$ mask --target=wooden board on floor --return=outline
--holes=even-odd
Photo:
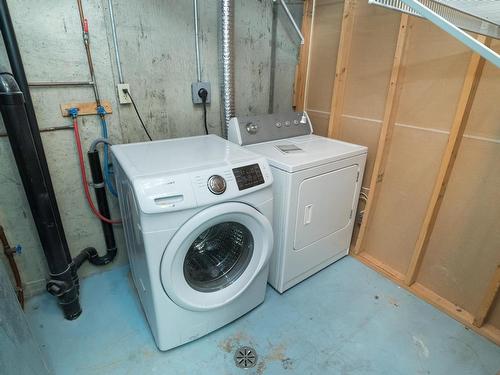
[[[97,102],[71,102],[67,103],[60,104],[61,113],[63,117],[69,117],[68,110],[72,108],[78,108],[78,116],[93,115],[97,114]],[[111,103],[107,100],[101,100],[101,104],[104,108],[108,114],[112,112],[112,108]]]
[[[419,283],[415,283],[411,286],[406,285],[404,281],[404,275],[394,270],[386,268],[386,265],[371,258],[369,254],[364,252],[358,255],[351,255],[355,258],[394,282],[400,286],[406,289],[425,301],[429,303],[471,329],[482,335],[498,345],[500,345],[500,330],[492,326],[487,324],[480,328],[473,325],[473,315],[469,312],[454,304]]]

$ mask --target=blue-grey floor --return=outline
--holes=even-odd
[[[500,369],[500,348],[397,286],[355,260],[347,257],[281,295],[269,288],[265,302],[253,311],[231,324],[203,338],[168,352],[159,352],[156,348],[129,276],[129,268],[123,267],[83,280],[81,301],[84,311],[78,320],[71,322],[64,320],[52,297],[44,295],[33,298],[27,303],[27,313],[35,335],[39,340],[51,366],[56,374],[221,374],[416,374],[496,374]],[[233,361],[233,350],[242,345],[254,346],[259,355],[258,365],[249,371],[236,368]]]

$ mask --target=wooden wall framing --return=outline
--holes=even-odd
[[[428,207],[410,263],[410,265],[405,279],[406,285],[411,285],[415,282],[419,270],[442,203],[443,198],[450,178],[466,127],[471,109],[483,70],[486,61],[474,52],[471,57],[463,86],[461,92],[459,101],[444,154]],[[490,46],[491,44],[491,39],[480,36],[477,40]]]
[[[409,31],[409,16],[406,14],[402,14],[396,47],[394,57],[384,113],[373,170],[369,187],[368,199],[360,229],[357,238],[356,244],[353,250],[354,254],[359,254],[362,250],[364,244],[366,231],[370,222],[372,211],[375,209],[378,196],[377,185],[383,181],[384,171],[391,145],[393,132],[395,124],[398,104],[401,87],[401,79],[404,63],[404,59]]]
[[[297,65],[294,86],[293,106],[297,112],[305,110],[306,90],[308,73],[310,48],[312,26],[313,4],[313,0],[304,0],[303,16],[301,30],[302,34],[304,37],[304,44],[301,45],[299,53],[299,64]]]
[[[336,138],[340,136],[340,120],[342,113],[343,103],[346,84],[346,78],[348,69],[351,45],[354,23],[355,0],[345,0],[344,9],[342,17],[342,21],[340,38],[338,50],[337,61],[332,95],[332,99],[328,129],[328,136],[332,138]]]
[[[328,128],[328,136],[343,139],[341,128],[351,121],[370,123],[380,127],[376,151],[374,155],[373,170],[366,173],[370,178],[366,180],[369,190],[369,198],[364,211],[364,216],[351,252],[354,257],[472,329],[500,345],[500,329],[498,315],[500,311],[499,291],[500,287],[500,257],[485,290],[479,291],[482,296],[480,303],[467,309],[463,308],[441,290],[418,278],[452,174],[455,164],[469,119],[483,74],[485,61],[479,56],[466,50],[460,50],[449,37],[432,30],[432,26],[426,26],[423,21],[403,14],[399,16],[399,27],[394,43],[392,66],[388,71],[387,89],[381,118],[369,118],[364,114],[357,116],[345,111],[347,106],[352,113],[352,103],[346,106],[345,101],[351,100],[349,77],[355,65],[351,53],[354,35],[368,18],[358,19],[357,8],[361,7],[364,13],[374,12],[379,16],[388,11],[379,9],[373,10],[354,0],[345,0],[342,21]],[[410,81],[405,81],[406,55],[414,31],[412,27],[414,22],[418,23],[420,32],[436,33],[440,43],[447,42],[451,52],[440,60],[435,56],[433,62],[438,61],[445,70],[450,66],[453,87],[459,88],[456,98],[453,118],[448,129],[445,124],[428,130],[443,139],[443,134],[447,135],[447,142],[442,142],[441,161],[436,167],[434,183],[429,192],[427,206],[422,212],[420,227],[414,225],[415,239],[414,248],[407,251],[409,255],[407,267],[392,265],[372,251],[369,233],[379,202],[379,196],[386,172],[388,158],[394,142],[399,143],[401,139],[393,139],[394,129],[408,129],[427,130],[400,122],[408,116],[401,112],[408,109],[408,104],[400,104],[400,97],[403,86],[414,84],[415,76]],[[431,64],[421,60],[411,66],[414,71],[419,69],[420,65]],[[480,42],[490,45],[492,41],[479,35]],[[465,135],[470,139],[482,139],[476,136]],[[426,69],[422,69],[419,74],[427,74]],[[453,95],[447,100],[453,105]],[[357,142],[352,136],[346,140]],[[367,35],[365,28],[360,33]],[[365,140],[359,137],[359,144]],[[490,72],[487,79],[492,79]],[[313,86],[306,90],[314,90]]]

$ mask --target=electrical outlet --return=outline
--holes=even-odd
[[[211,101],[211,91],[210,82],[195,82],[191,84],[192,100],[193,104],[202,104],[202,100],[200,96],[198,94],[199,90],[203,88],[207,90],[208,94],[207,98],[206,103],[210,103]]]
[[[128,84],[118,84],[117,87],[118,95],[120,104],[130,104],[131,102],[130,96],[126,93],[130,91],[130,85]]]

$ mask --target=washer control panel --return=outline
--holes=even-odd
[[[264,183],[264,178],[260,169],[259,164],[255,163],[257,164],[248,165],[237,168],[235,168],[232,170],[235,177],[238,188],[241,191]]]
[[[202,170],[196,170],[189,173],[181,173],[174,175],[160,175],[139,177],[132,183],[137,196],[142,197],[140,205],[143,212],[148,213],[153,213],[183,210],[230,200],[253,192],[271,186],[273,179],[270,166],[262,156],[257,158]]]
[[[286,112],[281,113],[242,117],[236,117],[231,119],[229,124],[228,139],[233,142],[242,145],[247,145],[264,142],[288,138],[305,135],[312,134],[312,126],[306,112]]]

